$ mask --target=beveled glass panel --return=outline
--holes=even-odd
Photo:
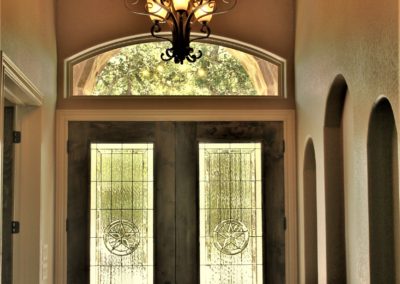
[[[234,284],[251,283],[258,284],[263,283],[263,249],[262,234],[261,149],[261,143],[199,143],[200,222],[200,284],[223,284],[227,283]]]
[[[154,265],[153,250],[153,144],[91,144],[91,189],[90,212],[90,284],[96,284],[100,283],[115,284],[133,283],[148,284],[153,283]]]

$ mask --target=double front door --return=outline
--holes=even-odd
[[[165,284],[224,283],[285,283],[285,233],[283,141],[283,124],[279,122],[70,122],[69,127],[67,252],[68,256],[68,284],[83,283],[160,283]]]

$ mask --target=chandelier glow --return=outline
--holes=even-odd
[[[175,63],[183,63],[185,59],[190,62],[194,62],[203,56],[201,49],[195,52],[190,45],[192,42],[207,38],[211,35],[211,30],[208,24],[215,15],[226,13],[231,10],[236,6],[237,0],[124,0],[127,8],[132,12],[136,14],[145,15],[149,16],[153,23],[151,29],[151,33],[153,37],[169,41],[173,47],[166,49],[165,53],[160,54],[163,61],[169,61],[173,59]],[[196,37],[191,37],[191,32],[194,27],[203,35]],[[164,27],[169,27],[172,35],[160,35]],[[144,11],[137,11],[138,7],[144,7]]]

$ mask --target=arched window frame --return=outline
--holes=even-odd
[[[157,41],[154,38],[147,34],[141,34],[104,43],[85,50],[65,59],[64,64],[63,87],[63,99],[77,99],[78,96],[73,96],[73,68],[76,64],[95,56],[114,49],[125,47],[133,45],[153,42]],[[239,41],[214,35],[206,40],[200,42],[214,44],[233,49],[252,55],[276,65],[278,68],[278,96],[257,96],[251,97],[252,99],[273,100],[281,100],[287,98],[287,63],[285,59],[277,55],[258,47]],[[168,97],[172,98],[183,97],[183,96],[158,96],[156,97],[164,98]],[[247,96],[228,96],[225,98],[242,98]],[[135,96],[130,98],[128,99],[143,98],[143,96]],[[84,96],[87,98],[96,99],[96,96]],[[201,99],[201,97],[189,96],[184,96],[186,97]]]

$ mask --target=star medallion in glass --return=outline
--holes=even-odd
[[[153,253],[153,144],[91,144],[91,161],[90,234],[90,284],[96,284],[100,283],[115,284],[135,283],[142,284],[148,284],[153,283],[154,262]]]
[[[263,283],[263,261],[262,202],[261,153],[261,143],[199,143],[200,217],[200,284],[240,284],[245,283],[258,284]]]

